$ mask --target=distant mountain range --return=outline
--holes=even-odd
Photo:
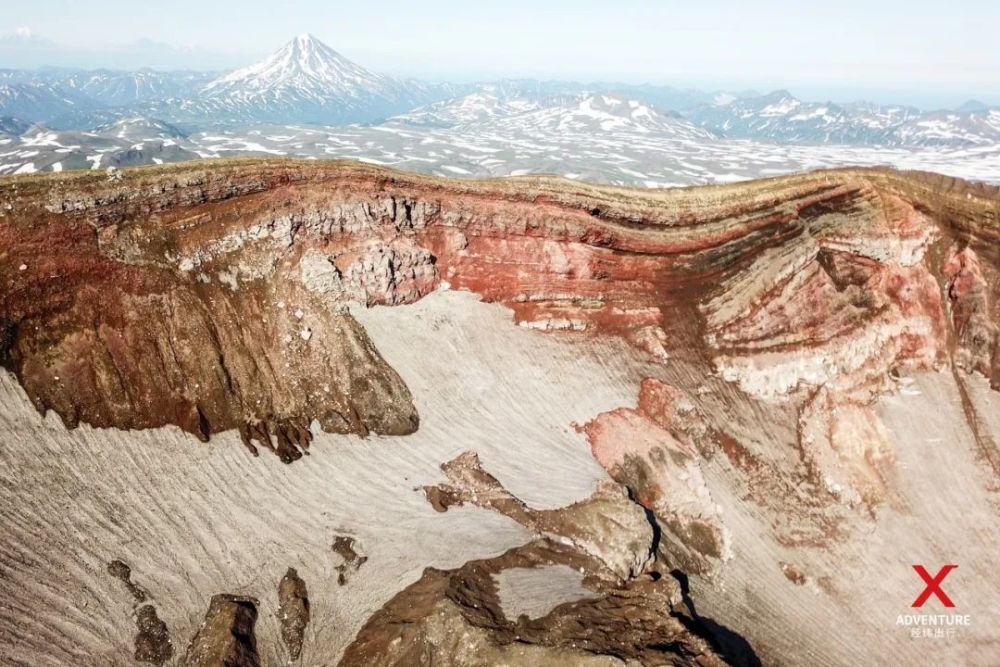
[[[377,123],[334,126],[272,123],[188,132],[178,126],[144,117],[123,118],[91,130],[54,130],[37,123],[27,128],[22,120],[0,119],[0,174],[77,169],[97,169],[233,156],[290,156],[310,158],[348,158],[443,176],[474,177],[551,173],[585,181],[654,187],[733,181],[834,166],[887,164],[905,168],[926,169],[977,180],[1000,182],[1000,146],[894,148],[782,142],[722,138],[675,112],[664,112],[643,102],[611,94],[591,94],[551,98],[546,103],[520,98],[503,99],[495,92],[480,91],[446,103],[436,103]]]
[[[701,91],[663,86],[516,80],[474,85],[433,84],[411,80],[399,80],[365,69],[310,35],[300,35],[263,60],[235,71],[219,74],[186,71],[84,71],[50,68],[39,70],[0,70],[0,115],[61,130],[83,130],[138,117],[157,119],[193,133],[211,128],[233,128],[265,123],[299,123],[325,125],[380,122],[391,116],[414,126],[449,127],[465,122],[513,118],[590,94],[605,94],[638,102],[660,114],[678,113],[718,137],[800,143],[861,145],[957,147],[991,145],[1000,141],[1000,110],[972,101],[950,111],[923,112],[915,108],[858,102],[846,104],[804,102],[781,90],[763,96],[752,92]]]
[[[660,86],[515,80],[468,85],[435,84],[390,78],[359,66],[309,35],[301,35],[258,63],[226,73],[44,69],[40,70],[0,70],[0,174],[81,168],[94,169],[236,155],[291,155],[316,158],[349,157],[439,174],[482,176],[548,172],[586,180],[659,186],[741,179],[838,164],[880,164],[932,168],[975,179],[1000,181],[1000,109],[971,101],[952,111],[924,112],[914,108],[861,102],[846,104],[804,102],[783,90],[764,95],[753,92],[701,91]]]
[[[555,95],[547,98],[515,97],[503,98],[495,86],[484,86],[483,90],[456,99],[440,102],[388,119],[386,125],[399,124],[414,127],[428,127],[445,128],[474,126],[479,132],[506,135],[518,132],[528,134],[563,132],[588,133],[596,136],[600,133],[625,130],[640,134],[655,133],[663,138],[698,140],[709,140],[717,137],[714,133],[695,125],[676,112],[659,110],[640,101],[608,93],[595,94]]]
[[[946,146],[955,147],[997,144],[1000,140],[1000,110],[972,101],[953,111],[922,112],[912,107],[884,105],[861,102],[846,104],[802,102],[786,91],[777,91],[767,95],[727,100],[721,103],[699,106],[686,113],[692,121],[723,136],[783,142],[896,146]]]
[[[87,72],[60,69],[26,70],[0,70],[0,116],[10,116],[33,122],[43,122],[57,129],[85,129],[117,119],[139,116],[155,117],[193,129],[265,122],[297,122],[327,124],[373,121],[470,90],[466,87],[394,79],[370,71],[354,63],[310,35],[300,35],[259,63],[221,75],[186,71],[158,72],[146,69],[133,72],[100,70]]]

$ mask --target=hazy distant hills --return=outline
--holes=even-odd
[[[510,118],[595,93],[636,101],[662,113],[676,112],[718,137],[784,142],[898,146],[974,146],[995,144],[1000,136],[1000,111],[972,100],[956,110],[924,112],[914,108],[860,102],[845,104],[804,102],[781,90],[762,96],[754,93],[703,91],[665,86],[514,80],[475,85],[454,85],[395,79],[371,71],[351,61],[310,35],[300,35],[263,60],[231,72],[218,74],[186,71],[84,71],[50,68],[35,71],[0,69],[0,115],[29,123],[40,122],[59,130],[91,129],[125,118],[147,117],[195,132],[212,128],[231,128],[264,123],[334,125],[380,122],[394,116],[410,124],[441,128],[475,120]]]
[[[23,123],[0,119],[0,174],[118,167],[230,156],[288,156],[329,159],[347,158],[443,176],[476,177],[549,173],[586,181],[657,187],[734,181],[833,166],[889,164],[903,168],[926,169],[977,180],[1000,182],[1000,145],[963,147],[877,147],[860,145],[787,143],[721,137],[677,113],[663,111],[639,101],[609,94],[586,94],[533,101],[526,98],[503,99],[493,93],[477,92],[447,103],[438,103],[376,123],[333,126],[292,123],[275,123],[213,128],[190,132],[172,124],[139,116],[119,119],[92,130],[55,130],[38,123],[25,129]]]
[[[360,67],[310,35],[299,36],[260,62],[229,72],[72,70],[66,69],[0,70],[0,174],[85,168],[96,169],[238,155],[282,155],[319,158],[347,157],[442,175],[489,176],[547,172],[585,180],[656,187],[743,179],[844,164],[882,164],[931,169],[979,180],[1000,181],[1000,110],[972,100],[956,110],[926,112],[915,108],[859,102],[845,104],[805,102],[782,90],[771,93],[705,91],[659,86],[527,80],[509,80],[471,85],[436,84],[392,78]]]
[[[491,92],[477,92],[456,100],[437,104],[389,119],[387,126],[397,124],[417,126],[428,125],[444,128],[451,127],[472,129],[486,136],[524,136],[568,134],[599,136],[603,133],[626,132],[641,135],[655,135],[663,139],[695,141],[713,140],[716,134],[694,124],[677,113],[658,109],[639,101],[612,94],[584,94],[576,96],[561,96],[540,100],[521,98],[504,99]]]
[[[81,94],[61,85],[41,80],[35,81],[13,81],[0,84],[0,116],[15,118],[27,122],[36,122],[57,123],[64,117],[86,115],[99,110],[104,106],[91,97]],[[87,123],[92,119],[86,118],[82,123]],[[66,123],[65,127],[71,127],[73,123]]]
[[[703,105],[689,111],[688,116],[692,121],[721,135],[734,138],[763,139],[782,142],[878,145],[887,146],[938,146],[961,147],[996,144],[1000,139],[1000,111],[975,102],[965,103],[959,110],[922,112],[916,108],[860,102],[846,104],[802,102],[786,91],[777,91],[764,96],[736,99],[719,104]]]

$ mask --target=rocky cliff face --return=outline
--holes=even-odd
[[[1000,382],[996,326],[996,194],[970,186],[934,187],[930,177],[873,171],[833,172],[731,187],[640,195],[528,181],[500,185],[438,182],[355,167],[316,167],[266,162],[68,178],[12,181],[5,189],[2,328],[4,365],[16,373],[39,410],[54,409],[67,424],[144,428],[172,423],[200,436],[235,427],[307,445],[308,422],[316,418],[327,431],[405,433],[417,428],[417,417],[405,388],[346,311],[348,304],[410,304],[445,283],[512,307],[517,323],[532,329],[618,334],[661,359],[670,346],[706,363],[748,395],[768,400],[820,386],[837,394],[884,388],[894,366],[931,367],[955,353],[961,366]]]
[[[948,373],[977,449],[978,473],[994,487],[1000,467],[996,428],[977,376],[1000,388],[1000,195],[995,190],[930,175],[874,170],[833,171],[729,186],[653,192],[591,187],[560,180],[444,181],[357,165],[267,161],[237,161],[132,171],[8,180],[0,192],[0,358],[41,414],[52,409],[66,425],[137,430],[174,425],[203,439],[237,428],[252,453],[262,444],[288,463],[299,458],[319,432],[405,436],[419,430],[421,403],[359,323],[359,314],[377,306],[408,308],[449,290],[468,291],[510,309],[512,321],[537,337],[556,336],[586,354],[602,340],[625,345],[637,377],[631,401],[570,424],[619,491],[601,487],[588,502],[630,506],[610,528],[585,504],[538,512],[502,486],[471,453],[442,464],[448,482],[423,486],[425,500],[441,514],[463,504],[508,517],[542,541],[500,558],[427,573],[370,620],[344,657],[345,664],[407,664],[417,654],[436,664],[464,664],[454,652],[490,650],[496,659],[528,664],[601,658],[657,664],[668,655],[682,664],[753,663],[754,648],[687,610],[675,576],[724,577],[746,553],[744,525],[729,518],[735,499],[755,508],[753,520],[782,553],[851,542],[860,525],[903,503],[898,434],[884,422],[879,400],[909,391],[914,373]],[[504,617],[491,576],[507,569],[543,566],[582,568],[591,579],[592,599],[565,603],[539,619]],[[766,659],[782,659],[781,643],[764,627],[739,628]],[[435,636],[459,629],[465,644],[444,649]],[[789,582],[818,581],[782,559]],[[640,617],[631,630],[618,629],[614,619]],[[409,330],[401,327],[392,346],[406,347]],[[662,607],[668,616],[644,618],[649,609]],[[614,647],[625,631],[629,645]]]

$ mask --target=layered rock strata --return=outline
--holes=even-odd
[[[608,474],[588,498],[557,509],[536,509],[513,494],[470,450],[441,463],[445,482],[414,486],[439,514],[475,507],[512,519],[536,540],[519,550],[450,570],[429,570],[373,617],[343,655],[345,664],[461,661],[462,650],[521,665],[565,661],[713,664],[754,661],[755,649],[719,639],[734,636],[689,613],[682,584],[687,575],[723,581],[758,544],[746,544],[748,518],[731,519],[744,505],[769,546],[775,570],[792,586],[835,598],[837,584],[805,567],[809,554],[849,543],[887,511],[904,512],[913,503],[897,429],[884,422],[883,398],[916,394],[914,373],[945,373],[977,447],[976,474],[996,485],[1000,456],[988,390],[1000,387],[1000,197],[996,190],[930,175],[876,170],[838,170],[736,185],[655,192],[595,187],[548,178],[450,182],[353,164],[279,161],[234,161],[139,170],[107,175],[73,174],[7,180],[0,192],[0,357],[39,412],[55,411],[66,425],[139,430],[173,424],[202,439],[236,428],[251,453],[263,445],[288,463],[306,454],[316,432],[407,436],[420,427],[419,401],[369,338],[357,315],[366,307],[407,307],[444,290],[466,290],[507,307],[514,324],[587,347],[601,340],[624,341],[637,373],[633,400],[564,427],[588,442],[593,458]],[[507,618],[498,582],[504,571],[551,567],[581,568],[583,597],[558,604],[539,618]],[[296,612],[281,633],[292,658],[300,654],[309,606],[292,570],[283,582],[282,603]],[[212,601],[221,627],[253,628],[255,603],[243,598]],[[345,585],[365,561],[348,537],[336,537],[335,581]],[[764,657],[779,658],[782,639],[768,628],[750,628],[747,636]],[[250,640],[230,646],[247,665],[258,659]],[[215,651],[213,641],[196,639],[187,656]],[[150,637],[159,631],[155,611],[140,618]]]

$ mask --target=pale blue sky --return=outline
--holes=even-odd
[[[299,32],[310,32],[360,64],[390,74],[463,81],[522,76],[584,80],[612,80],[720,87],[788,88],[803,97],[843,99],[864,96],[892,102],[904,97],[961,101],[972,96],[1000,104],[1000,2],[973,0],[841,0],[833,2],[640,1],[507,0],[500,2],[311,0],[283,3],[248,0],[176,0],[157,4],[123,0],[37,0],[9,4],[0,15],[0,34],[24,27],[61,45],[59,49],[0,48],[0,67],[33,65],[42,60],[55,65],[162,65],[167,61],[190,67],[216,68],[240,65],[275,49]],[[121,45],[145,39],[186,47],[181,53],[167,54],[161,49],[121,49]]]

